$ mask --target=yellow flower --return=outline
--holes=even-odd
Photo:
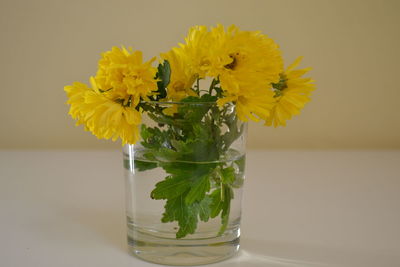
[[[181,51],[187,59],[187,66],[191,72],[196,74],[200,78],[205,78],[210,63],[208,59],[209,49],[212,44],[212,39],[210,38],[210,34],[206,26],[194,26],[189,29],[187,37],[185,39],[185,44],[180,44]]]
[[[82,83],[76,82],[71,86],[65,86],[64,88],[69,99],[67,102],[70,106],[70,115],[77,120],[77,125],[81,124],[85,124],[85,130],[91,131],[96,137],[115,140],[121,138],[123,146],[125,143],[134,144],[139,138],[139,131],[138,126],[141,122],[141,114],[130,103],[129,99],[124,100],[119,98],[111,99],[108,94],[100,92],[94,78],[92,76],[91,81],[93,89]]]
[[[155,59],[154,58],[147,62],[143,62],[142,53],[141,51],[132,51],[132,48],[127,49],[123,48],[113,47],[111,51],[108,51],[102,54],[102,58],[99,62],[99,68],[95,78],[97,84],[100,90],[114,98],[118,98],[125,99],[129,96],[131,96],[131,100],[134,106],[138,104],[141,98],[147,100],[149,95],[152,95],[157,89],[157,83],[154,78],[157,71],[155,67],[150,66]]]
[[[309,97],[311,93],[315,88],[312,78],[302,78],[303,75],[310,70],[310,68],[295,70],[293,69],[298,66],[302,58],[300,57],[293,62],[281,76],[280,82],[276,84],[273,84],[275,89],[276,102],[273,107],[270,115],[267,119],[265,124],[269,126],[274,125],[274,127],[281,126],[285,126],[287,120],[291,119],[293,115],[297,115],[304,106],[310,99]]]
[[[272,91],[265,87],[263,88],[254,88],[241,95],[229,95],[218,100],[217,103],[220,107],[229,102],[235,103],[236,109],[236,113],[238,117],[241,121],[248,121],[248,119],[255,121],[264,120],[270,115],[270,111],[274,103],[274,99]]]
[[[82,114],[82,108],[84,107],[85,103],[85,93],[90,90],[87,86],[88,85],[78,82],[74,82],[73,85],[66,86],[65,85],[64,90],[67,94],[68,98],[67,104],[71,105],[70,106],[69,114],[70,114],[72,118],[77,120],[76,126],[84,123],[84,120]]]
[[[185,44],[180,45],[182,52],[188,60],[188,66],[193,73],[197,74],[199,78],[212,77],[220,80],[223,90],[237,94],[240,85],[246,86],[259,87],[279,80],[279,75],[283,69],[283,63],[278,46],[273,40],[260,32],[250,31],[240,31],[239,28],[233,25],[226,29],[221,24],[209,31],[206,26],[196,26],[191,28],[185,40]]]
[[[266,85],[279,82],[279,75],[283,70],[283,63],[278,46],[274,41],[265,35],[259,32],[245,31],[240,31],[239,28],[233,25],[226,29],[221,24],[209,30],[204,26],[196,26],[191,28],[188,35],[185,39],[186,43],[181,45],[180,53],[186,58],[188,67],[191,71],[200,78],[211,77],[219,80],[223,93],[223,97],[217,101],[220,106],[228,102],[234,102],[237,107],[237,113],[240,119],[244,121],[251,119],[256,121],[260,119],[266,119],[274,101],[273,94]]]
[[[179,101],[184,98],[188,96],[196,96],[196,93],[192,89],[193,84],[196,79],[196,75],[189,66],[189,61],[182,48],[174,48],[168,52],[160,55],[161,57],[169,62],[171,70],[170,82],[167,89],[167,99],[173,101]]]
[[[216,27],[212,28],[210,33],[212,44],[209,48],[209,55],[208,60],[210,63],[207,74],[212,77],[219,78],[222,89],[230,94],[239,95],[245,95],[239,91],[245,88],[263,88],[267,84],[279,81],[279,75],[283,69],[283,63],[278,46],[273,40],[260,32],[248,31],[240,31],[239,28],[233,25],[226,29],[221,24]]]
[[[123,144],[134,144],[139,138],[139,133],[138,126],[141,122],[141,113],[135,109],[141,99],[148,100],[148,96],[153,95],[157,89],[157,82],[154,78],[156,74],[156,68],[150,66],[154,59],[147,62],[143,62],[141,51],[134,51],[123,48],[113,47],[111,51],[104,52],[99,63],[99,67],[96,77],[91,77],[90,81],[92,88],[82,83],[76,82],[71,86],[66,86],[64,89],[67,93],[69,99],[67,102],[70,106],[70,115],[77,120],[77,124],[85,124],[85,130],[90,131],[99,138],[110,139],[114,140],[121,138]]]

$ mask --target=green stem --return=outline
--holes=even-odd
[[[197,90],[196,90],[198,95],[200,96],[200,91],[199,82],[199,78],[197,78],[196,81],[196,86]]]
[[[209,91],[210,96],[212,93],[212,91],[217,83],[218,83],[216,79],[213,79],[210,86]]]

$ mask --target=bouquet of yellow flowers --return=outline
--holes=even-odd
[[[241,178],[237,170],[243,168],[244,161],[238,160],[229,166],[218,161],[228,153],[232,153],[231,144],[243,133],[243,127],[238,127],[236,122],[262,121],[268,126],[278,126],[283,125],[303,108],[314,88],[313,80],[302,76],[310,69],[295,69],[300,63],[300,58],[285,69],[278,45],[269,37],[257,31],[243,31],[233,25],[227,28],[217,24],[217,27],[195,26],[190,29],[184,43],[160,55],[158,66],[154,67],[156,57],[148,61],[143,60],[142,52],[123,47],[115,47],[101,55],[96,75],[90,78],[90,86],[77,82],[65,87],[70,107],[69,114],[98,138],[102,138],[116,140],[120,138],[123,144],[134,144],[140,140],[147,151],[144,156],[153,163],[135,161],[136,167],[140,172],[159,167],[165,170],[167,177],[156,184],[150,195],[152,199],[162,199],[167,200],[162,222],[177,222],[179,226],[176,237],[181,238],[194,233],[198,220],[205,221],[220,215],[222,223],[219,234],[223,233],[228,224],[230,202],[233,197],[232,188],[239,186]],[[189,111],[178,103],[210,103],[206,108]],[[157,124],[154,128],[142,124],[142,116],[145,112]],[[208,164],[192,166],[192,161],[199,158]],[[159,160],[171,155],[177,161],[173,163]],[[223,133],[216,128],[225,125],[228,129]],[[167,106],[153,106],[154,103],[171,103]],[[228,112],[230,105],[235,107],[234,113]],[[178,215],[175,209],[181,206],[181,211]],[[203,154],[198,157],[199,149],[203,149]]]
[[[139,140],[139,126],[141,122],[141,101],[180,101],[190,96],[201,97],[198,82],[208,77],[213,78],[208,95],[215,96],[216,103],[220,106],[228,102],[236,103],[238,118],[243,121],[250,119],[254,121],[264,120],[266,125],[283,126],[293,115],[297,115],[304,106],[314,88],[311,79],[302,77],[309,69],[295,70],[301,59],[297,60],[284,71],[283,61],[277,44],[264,34],[254,31],[241,31],[235,25],[225,29],[222,25],[209,29],[204,26],[195,26],[190,29],[184,43],[161,55],[161,64],[156,68],[152,66],[155,58],[143,63],[142,52],[130,49],[113,47],[111,51],[103,53],[96,76],[90,78],[91,87],[79,82],[65,88],[69,99],[67,103],[71,106],[69,114],[97,137],[116,140],[120,137],[123,144],[133,144]]]

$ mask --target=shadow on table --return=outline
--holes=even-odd
[[[243,238],[242,237],[240,251],[238,255],[228,260],[211,265],[221,267],[290,267],[367,267],[371,266],[376,267],[381,266],[390,267],[399,265],[393,263],[400,263],[399,259],[396,255],[376,252],[371,252],[351,249],[326,247],[314,245],[283,243]],[[98,237],[110,245],[119,250],[127,253],[127,248],[125,236],[126,232],[126,228],[122,211],[112,211],[111,213],[106,209],[100,211],[96,211],[92,209],[86,210],[73,209],[71,218],[74,222],[86,228],[94,235]]]
[[[328,267],[339,266],[320,261],[319,257],[315,257],[315,251],[311,248],[301,247],[294,245],[276,243],[242,238],[240,251],[238,255],[227,261],[218,263],[218,267],[233,267],[237,266],[256,267],[301,267]]]
[[[333,248],[314,245],[294,244],[263,241],[243,238],[241,241],[241,248],[239,254],[235,257],[224,262],[219,263],[217,267],[237,267],[241,266],[250,267],[337,267],[371,267],[384,266],[390,267],[399,266],[399,257],[391,253],[380,253],[375,251],[371,252],[354,249],[337,248]]]

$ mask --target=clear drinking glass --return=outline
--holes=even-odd
[[[245,147],[247,124],[237,119],[234,105],[217,106],[214,102],[188,103],[171,103],[147,102],[141,129],[142,140],[134,145],[126,145],[123,150],[126,185],[126,210],[129,250],[133,255],[150,262],[171,265],[193,265],[206,264],[223,260],[235,254],[239,248],[241,209],[245,161]],[[167,179],[175,179],[180,182],[173,183],[166,189],[159,184]],[[161,189],[169,190],[166,194],[167,198],[162,199]],[[158,183],[158,194],[153,193]],[[174,205],[166,211],[169,204]],[[174,216],[182,220],[174,220]]]

